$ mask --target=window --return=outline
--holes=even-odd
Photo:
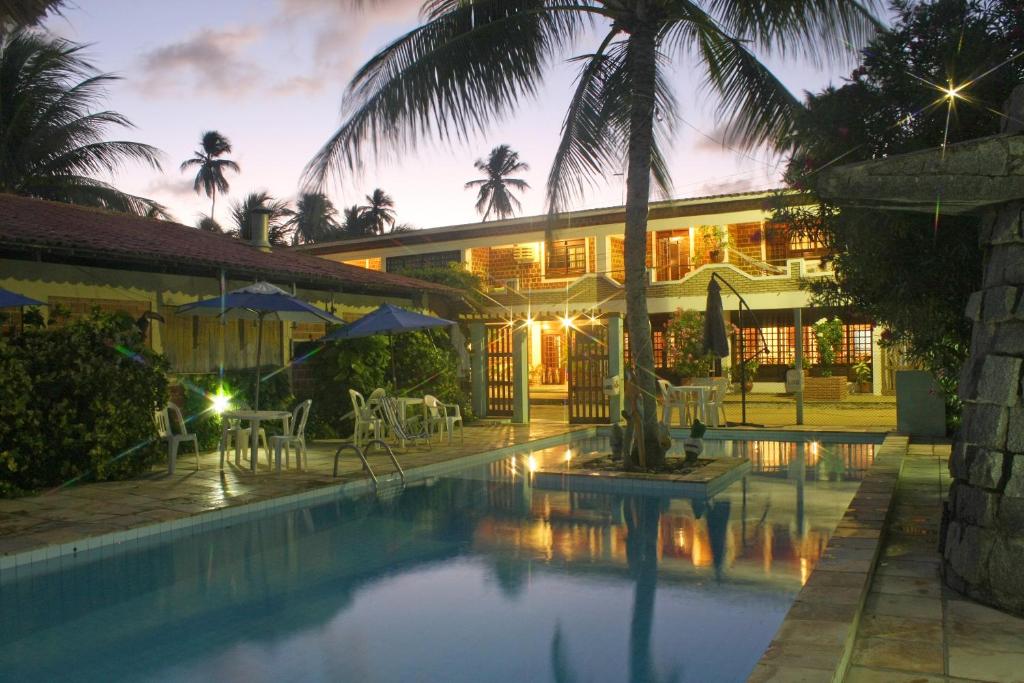
[[[690,269],[690,242],[689,229],[658,233],[657,238],[658,265],[657,270],[657,277],[658,281],[682,279]]]
[[[586,244],[584,239],[576,239],[551,242],[547,252],[547,277],[568,277],[585,274],[586,270]]]
[[[462,259],[461,252],[457,250],[391,257],[386,257],[386,272],[395,273],[410,269],[431,268],[446,268],[452,263],[460,263]]]

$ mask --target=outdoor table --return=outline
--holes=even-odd
[[[707,393],[712,387],[700,385],[670,385],[669,391],[680,395],[684,403],[687,403],[685,394],[692,394],[696,398],[697,414],[697,418],[707,425],[705,405],[707,397]],[[682,425],[688,427],[691,425]]]
[[[221,448],[226,448],[226,428],[227,420],[232,419],[244,420],[249,422],[251,442],[250,463],[252,472],[256,474],[258,461],[258,439],[260,422],[266,420],[282,420],[285,434],[289,433],[289,422],[291,415],[289,411],[269,410],[236,410],[224,412],[222,416],[224,426],[222,432]]]

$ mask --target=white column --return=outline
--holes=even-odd
[[[872,390],[874,395],[878,396],[882,395],[882,381],[883,368],[882,355],[883,351],[879,343],[881,336],[882,330],[881,326],[873,326],[872,335]]]
[[[596,271],[602,274],[609,275],[612,269],[611,262],[611,236],[599,236],[595,238],[596,250]]]

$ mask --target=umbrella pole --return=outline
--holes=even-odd
[[[747,421],[746,416],[746,394],[745,383],[746,377],[744,349],[744,337],[742,323],[742,301],[738,308],[738,318],[740,331],[739,338],[740,383],[741,387],[741,424],[745,425]]]
[[[259,410],[260,384],[260,365],[262,346],[262,340],[264,313],[258,314],[258,333],[256,359],[255,378],[255,387],[254,410]]]
[[[391,364],[393,384],[395,393],[398,394],[398,388],[396,376],[396,368],[392,334],[388,332],[388,340],[391,359]]]

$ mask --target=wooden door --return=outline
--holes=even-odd
[[[504,326],[487,326],[487,346],[486,353],[487,375],[487,416],[513,416],[513,373],[512,328]]]
[[[568,380],[569,422],[575,424],[608,424],[610,411],[608,398],[604,393],[604,379],[608,376],[609,368],[607,326],[602,324],[568,329]]]

